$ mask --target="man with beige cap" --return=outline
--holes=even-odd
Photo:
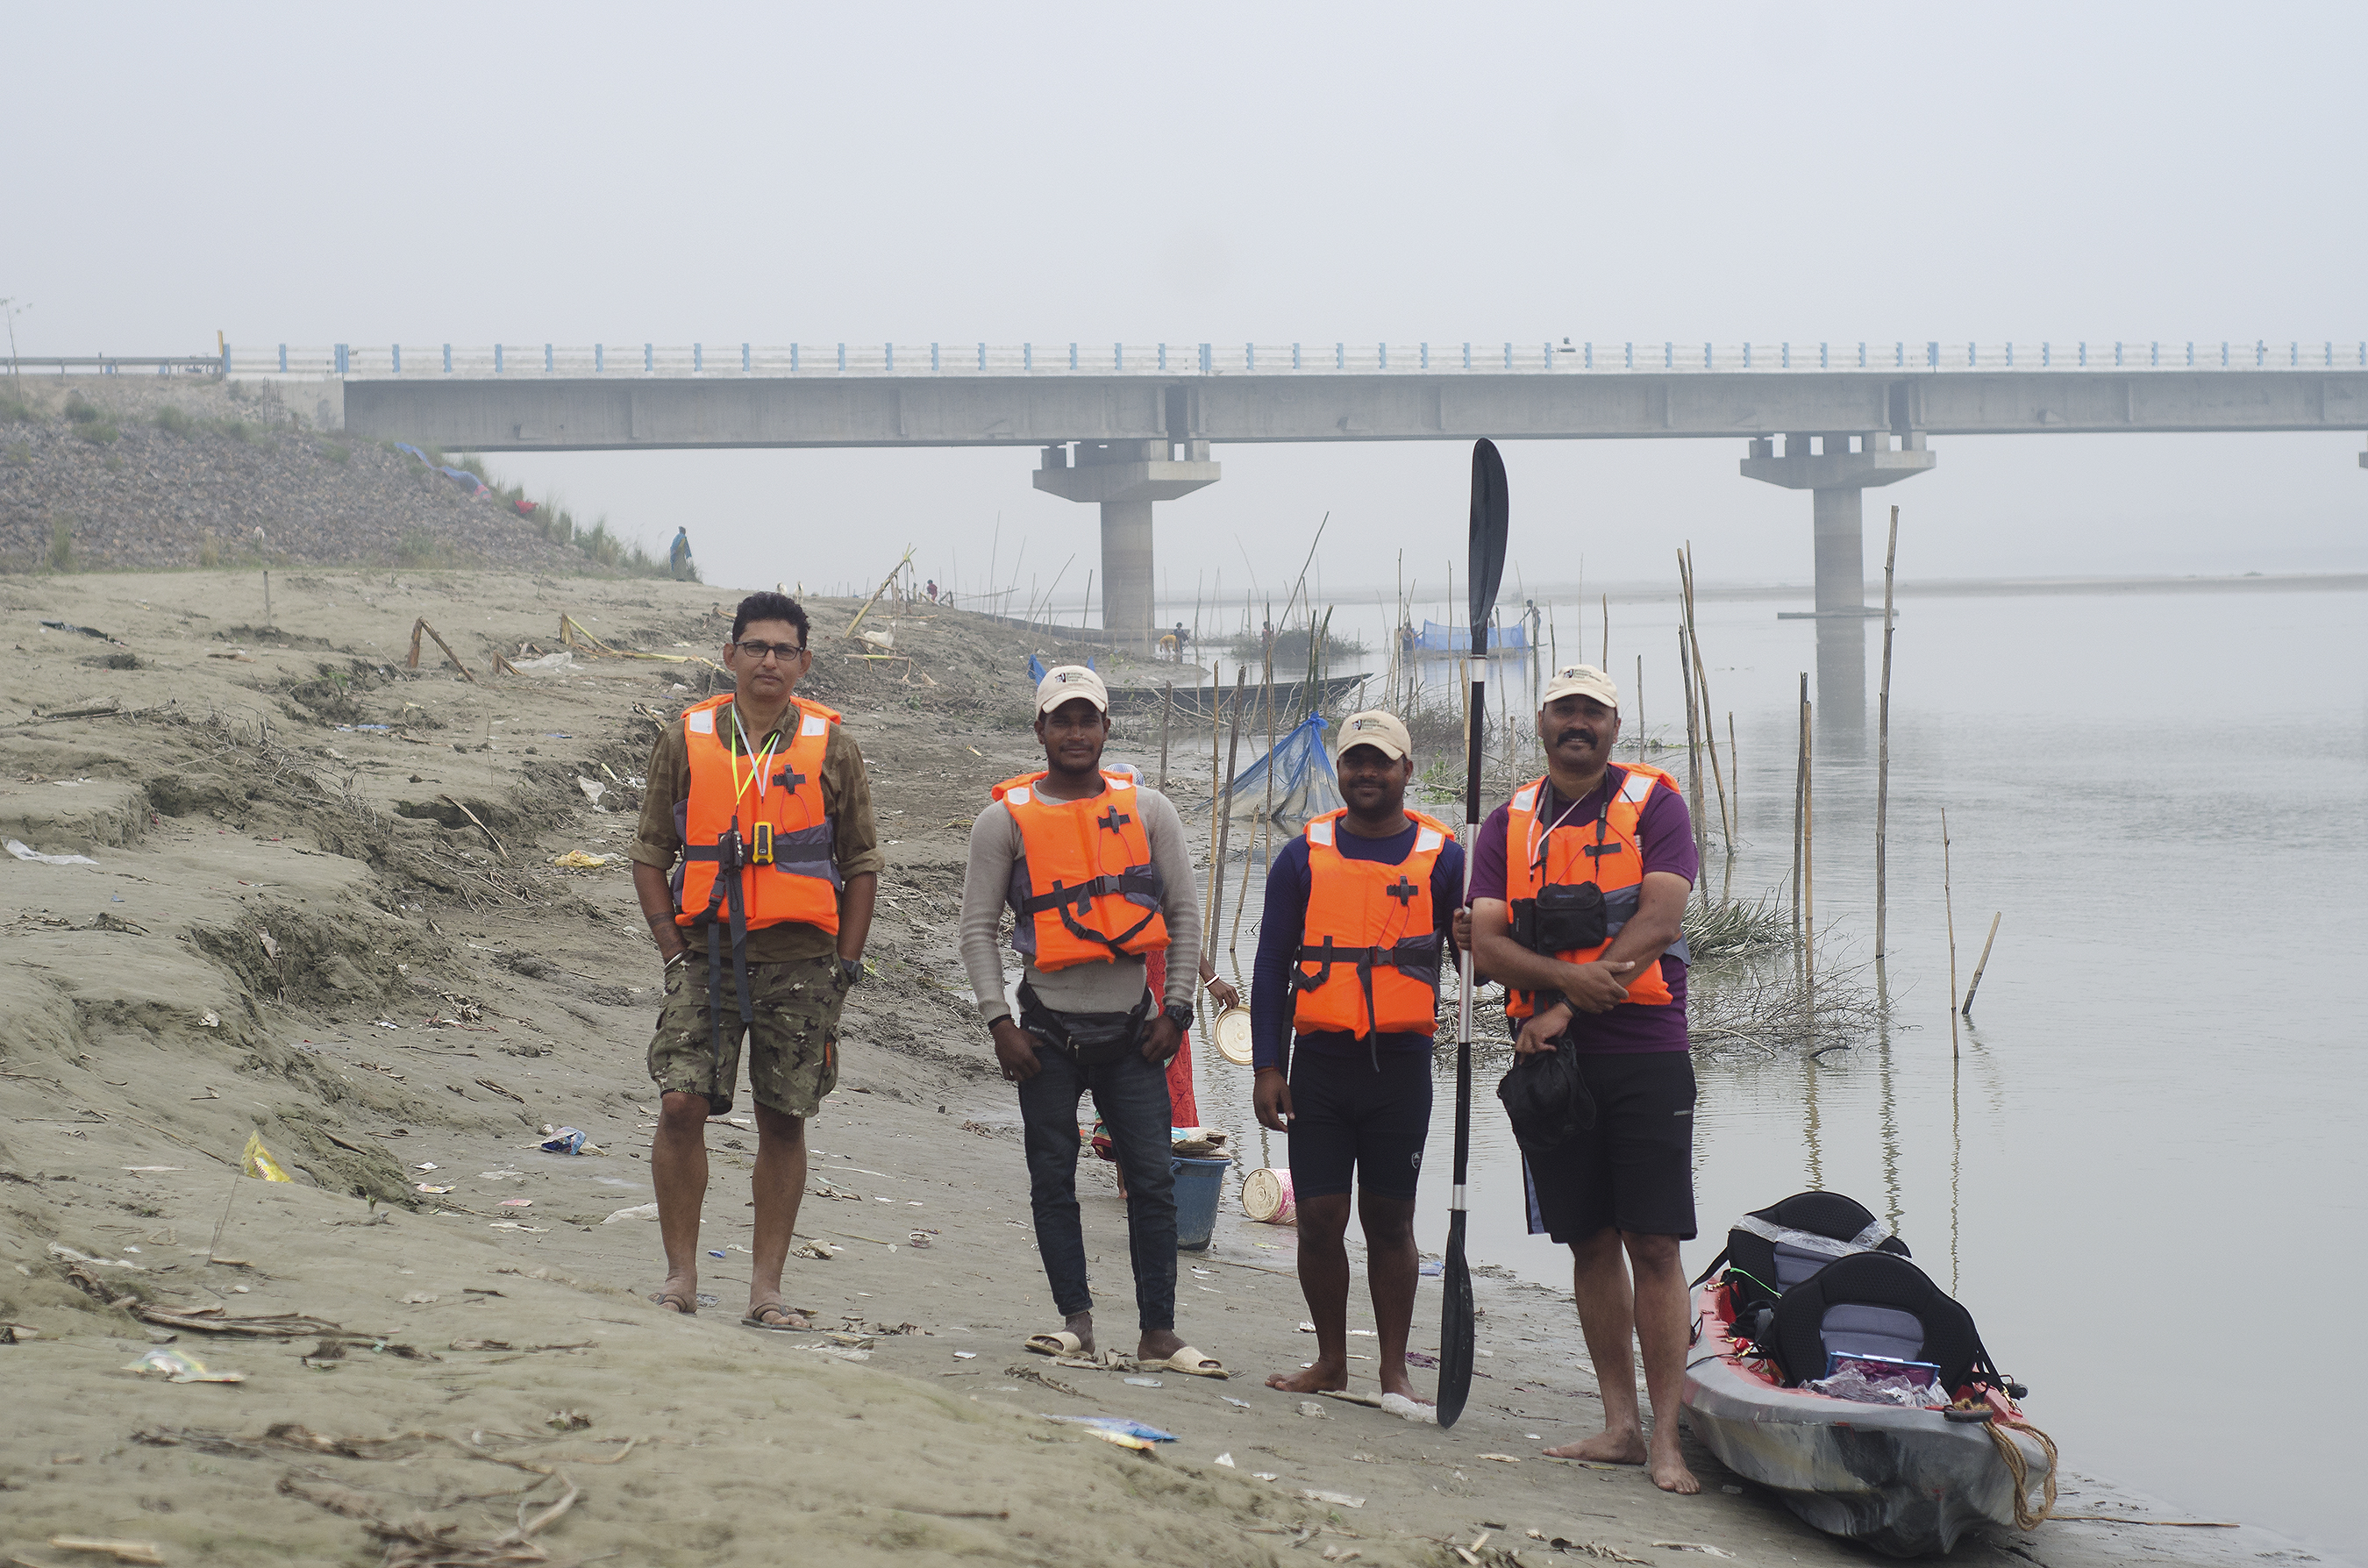
[[[1435,1422],[1436,1406],[1417,1396],[1407,1376],[1405,1357],[1420,1269],[1412,1224],[1432,1100],[1431,1070],[1440,968],[1463,889],[1463,853],[1452,828],[1404,805],[1413,766],[1406,727],[1392,713],[1369,710],[1342,722],[1337,771],[1346,807],[1315,818],[1276,856],[1269,874],[1251,994],[1256,1110],[1263,1126],[1287,1132],[1298,1229],[1298,1273],[1318,1341],[1315,1363],[1269,1379],[1268,1385],[1294,1394],[1349,1388],[1346,1313],[1350,1278],[1345,1238],[1354,1191],[1365,1237],[1368,1278],[1378,1337],[1375,1369],[1383,1410],[1417,1422]]]
[[[1096,1354],[1085,1244],[1076,1187],[1079,1099],[1089,1089],[1122,1167],[1139,1324],[1138,1360],[1163,1370],[1224,1378],[1224,1368],[1175,1333],[1177,1232],[1167,1069],[1192,1017],[1201,924],[1191,858],[1174,806],[1129,773],[1100,767],[1110,727],[1106,685],[1087,666],[1060,665],[1039,682],[1034,726],[1048,766],[997,785],[973,824],[960,927],[960,948],[1003,1075],[1018,1086],[1038,1245],[1064,1328],[1029,1337],[1028,1347],[1055,1356]],[[1024,961],[1015,1017],[995,936],[1006,906],[1015,915],[1012,946]],[[1145,954],[1166,952],[1166,997],[1155,998],[1145,987]]]
[[[1605,1425],[1600,1434],[1547,1452],[1558,1458],[1646,1464],[1656,1485],[1677,1494],[1700,1490],[1679,1449],[1679,1416],[1690,1324],[1679,1243],[1696,1234],[1691,1151],[1695,1095],[1685,1017],[1687,954],[1679,928],[1699,863],[1679,781],[1656,767],[1609,763],[1621,730],[1618,687],[1602,670],[1580,664],[1558,669],[1544,689],[1536,724],[1549,772],[1521,788],[1482,825],[1474,846],[1470,912],[1476,968],[1505,985],[1518,1053],[1573,1051],[1585,1093],[1577,1137],[1554,1149],[1524,1151],[1528,1227],[1572,1248],[1576,1305],[1600,1384]],[[1642,1424],[1634,1380],[1634,1348],[1640,1347],[1654,1418],[1648,1439]]]

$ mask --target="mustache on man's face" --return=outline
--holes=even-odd
[[[1570,727],[1563,730],[1557,735],[1555,743],[1557,746],[1565,742],[1575,739],[1579,740],[1591,746],[1597,743],[1597,733],[1587,727]]]

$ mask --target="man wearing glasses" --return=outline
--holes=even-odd
[[[741,601],[723,656],[736,690],[691,706],[656,739],[632,858],[637,896],[665,964],[665,999],[648,1064],[662,1098],[651,1159],[668,1275],[652,1301],[685,1315],[697,1312],[700,1216],[708,1179],[704,1124],[733,1108],[745,1034],[759,1146],[753,1174],[755,1223],[746,1325],[768,1330],[805,1330],[813,1324],[780,1301],[780,1278],[808,1172],[803,1124],[836,1085],[838,1018],[846,993],[859,979],[882,864],[864,762],[832,710],[791,694],[811,664],[808,616],[794,599],[763,591]]]

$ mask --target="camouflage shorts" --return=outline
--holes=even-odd
[[[825,958],[794,962],[749,965],[749,987],[755,1022],[747,1027],[750,1088],[758,1105],[801,1119],[813,1117],[837,1083],[838,1021],[846,992],[835,960]],[[708,1098],[711,1115],[724,1115],[734,1105],[744,1028],[738,1017],[736,990],[727,968],[722,984],[723,1046],[719,1051],[710,1002],[707,961],[696,952],[667,971],[664,1005],[648,1056],[649,1073],[661,1092],[696,1093]]]

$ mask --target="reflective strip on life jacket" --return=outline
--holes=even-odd
[[[1152,857],[1134,780],[1125,774],[1104,773],[1105,790],[1076,801],[1050,801],[1031,786],[1047,774],[1040,770],[997,784],[990,793],[1008,809],[1021,835],[1026,879],[1024,892],[1014,878],[1017,911],[1033,939],[1033,961],[1040,970],[1053,971],[1088,962],[1106,962],[1166,948],[1169,942],[1162,911],[1165,881]]]
[[[1601,812],[1551,827],[1540,821],[1539,803],[1546,798],[1548,778],[1540,778],[1516,791],[1508,806],[1506,838],[1507,902],[1535,899],[1543,887],[1596,884],[1604,902],[1606,939],[1598,945],[1554,953],[1562,961],[1586,964],[1600,957],[1638,909],[1644,875],[1639,831],[1642,813],[1656,783],[1677,790],[1678,781],[1666,772],[1645,764],[1622,764],[1626,777]],[[1630,982],[1625,1006],[1670,1006],[1674,999],[1656,960]],[[1516,1018],[1531,1017],[1536,1009],[1533,993],[1508,989],[1507,1013]],[[1682,937],[1664,955],[1689,961]]]
[[[1407,858],[1396,863],[1352,859],[1339,853],[1335,834],[1344,808],[1308,823],[1309,897],[1292,979],[1295,1029],[1301,1033],[1344,1032],[1360,1039],[1384,1033],[1432,1033],[1435,1028],[1441,948],[1430,893],[1432,870],[1451,834],[1444,824],[1415,812],[1407,813],[1417,828]],[[1336,968],[1351,971],[1355,983],[1334,984]]]

